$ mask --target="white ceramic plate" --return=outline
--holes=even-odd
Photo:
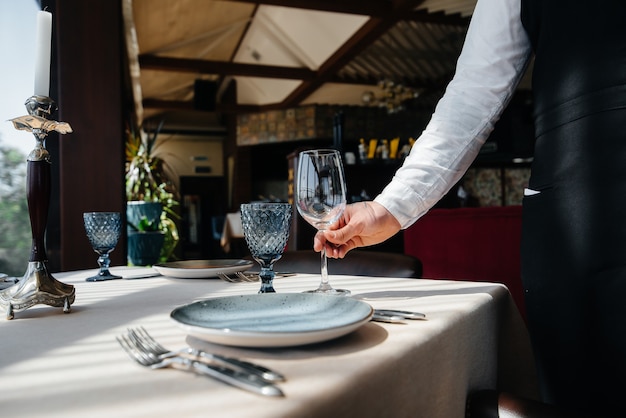
[[[150,267],[128,266],[116,266],[110,268],[110,272],[115,275],[121,276],[125,279],[137,279],[157,277],[161,274],[154,269]]]
[[[370,320],[374,310],[369,304],[355,299],[339,296],[305,293],[272,293],[262,294],[229,296],[195,302],[175,309],[171,313],[171,318],[182,328],[194,337],[218,344],[247,347],[281,347],[301,345],[325,341],[345,335],[355,330]]]
[[[162,275],[177,278],[206,278],[217,277],[218,273],[229,274],[247,270],[252,267],[253,262],[248,260],[226,259],[217,259],[215,260],[191,260],[179,261],[157,264],[153,265],[153,268]]]

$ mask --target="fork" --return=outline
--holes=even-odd
[[[234,276],[223,273],[217,273],[218,277],[223,280],[229,282],[233,283],[250,282],[255,282],[259,280],[259,273],[247,273],[242,271],[234,273]],[[275,278],[290,277],[295,275],[295,273],[275,273]]]
[[[196,360],[205,359],[226,366],[235,368],[257,376],[260,378],[269,382],[278,382],[286,380],[284,376],[276,372],[259,365],[244,361],[234,358],[206,352],[190,347],[186,347],[176,351],[169,350],[156,341],[142,326],[135,329],[128,329],[128,336],[135,345],[141,347],[144,351],[152,353],[162,360],[170,357],[191,356]]]
[[[258,275],[246,274],[242,272],[237,272],[234,276],[225,273],[217,273],[217,276],[221,279],[227,282],[234,283],[249,282],[253,282],[258,280]]]
[[[254,273],[236,272],[236,276],[242,280],[242,281],[253,282],[259,281],[260,277],[258,273]]]
[[[253,375],[226,367],[206,364],[183,357],[179,356],[173,356],[165,358],[160,358],[152,352],[145,351],[143,347],[139,346],[128,336],[123,335],[115,337],[124,350],[131,358],[141,365],[153,369],[158,369],[171,367],[194,372],[210,377],[227,384],[262,395],[269,396],[284,396],[283,392],[276,386],[268,382]]]

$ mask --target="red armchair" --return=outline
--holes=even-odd
[[[511,293],[521,314],[525,316],[520,264],[521,206],[507,206],[503,207],[492,207],[449,209],[433,209],[404,232],[405,253],[415,256],[423,262],[423,278],[500,282],[506,285]]]

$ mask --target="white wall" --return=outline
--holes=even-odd
[[[192,135],[174,135],[162,134],[157,145],[155,154],[166,162],[172,173],[172,179],[179,187],[179,177],[184,176],[213,176],[215,177],[224,176],[223,151],[223,144],[224,138],[209,137]]]

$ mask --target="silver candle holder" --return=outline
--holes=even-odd
[[[27,309],[37,304],[44,304],[55,307],[63,307],[64,313],[69,313],[75,298],[75,291],[74,286],[63,283],[54,278],[48,271],[45,244],[45,235],[50,201],[51,169],[50,156],[45,147],[45,140],[50,132],[55,131],[62,134],[71,133],[72,129],[68,123],[51,120],[51,114],[58,109],[55,103],[50,97],[36,95],[29,98],[25,104],[28,114],[11,120],[16,129],[32,132],[36,140],[35,148],[30,152],[27,158],[27,200],[32,233],[32,242],[30,256],[26,273],[12,285],[0,292],[0,308],[6,310],[6,319],[14,319],[14,312]]]

